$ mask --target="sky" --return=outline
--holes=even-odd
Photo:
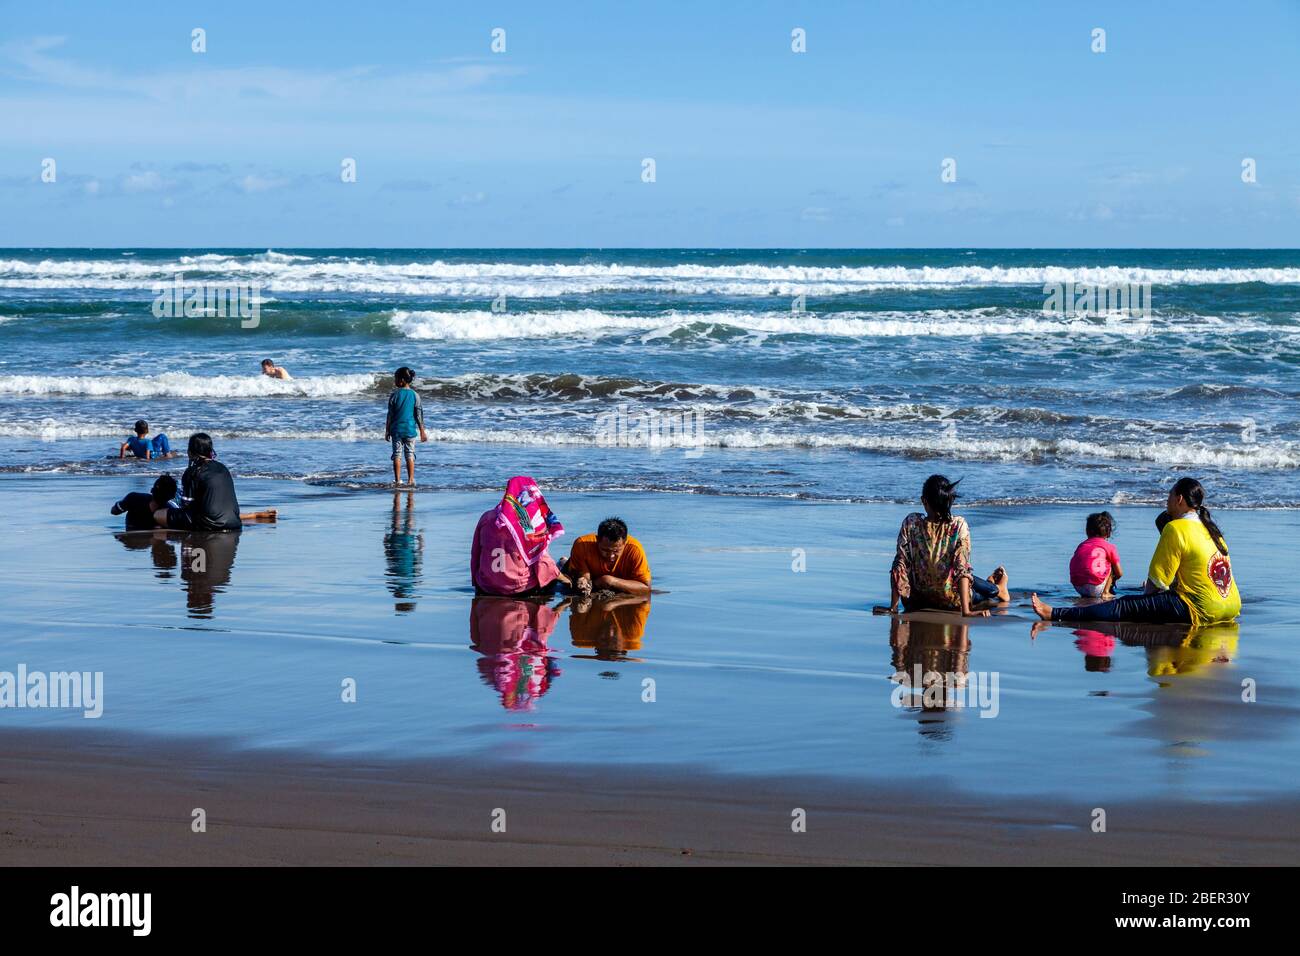
[[[710,0],[607,3],[274,2],[122,3],[0,0],[0,246],[309,247],[1300,247],[1300,0],[1209,2],[785,2]],[[206,52],[194,52],[193,30],[203,29]],[[1255,182],[1243,182],[1244,160],[1254,160]],[[804,31],[805,52],[792,50],[795,29]],[[504,30],[504,51],[493,51],[493,30]],[[347,159],[355,161],[355,182],[342,181]],[[1104,30],[1105,51],[1094,52],[1096,29]]]

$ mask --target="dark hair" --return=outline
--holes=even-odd
[[[930,476],[923,485],[921,499],[933,513],[944,521],[950,521],[952,517],[951,510],[953,505],[960,496],[955,490],[960,481],[950,481],[943,475],[936,474]]]
[[[628,529],[626,523],[618,517],[609,517],[601,522],[597,531],[597,538],[609,541],[625,540],[628,536]]]
[[[1155,525],[1158,532],[1162,533],[1165,527],[1172,519],[1171,515],[1166,511],[1161,511],[1159,515],[1155,518]]]
[[[140,435],[147,433],[149,429],[149,423],[142,419],[135,422],[134,429],[135,434]]]
[[[1222,532],[1212,518],[1209,509],[1204,506],[1205,490],[1198,480],[1188,477],[1182,477],[1173,485],[1172,492],[1176,495],[1182,497],[1189,507],[1194,510],[1209,533],[1220,552],[1226,555],[1228,551]]]
[[[151,490],[151,496],[155,502],[164,503],[172,500],[177,492],[177,481],[171,474],[164,474],[156,480]]]
[[[1104,512],[1089,514],[1086,523],[1086,534],[1090,537],[1110,538],[1113,532],[1115,524],[1113,517],[1109,512]]]
[[[267,358],[262,360],[261,367],[274,366],[275,363],[271,359]]]
[[[210,459],[214,457],[214,452],[212,440],[208,434],[200,432],[191,435],[188,442],[188,454],[190,458],[201,458]]]
[[[402,366],[395,371],[394,376],[395,382],[399,385],[407,385],[414,381],[415,375],[414,371],[410,367]]]

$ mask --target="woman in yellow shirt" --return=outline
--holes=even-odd
[[[1144,594],[1120,597],[1112,601],[1082,606],[1053,608],[1032,595],[1034,611],[1044,620],[1069,622],[1095,620],[1187,624],[1199,627],[1233,620],[1240,614],[1241,600],[1232,571],[1225,539],[1204,503],[1205,493],[1201,483],[1186,476],[1175,483],[1167,497],[1166,512],[1170,515],[1150,564]]]

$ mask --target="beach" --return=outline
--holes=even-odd
[[[1077,505],[974,505],[960,510],[972,527],[976,571],[1006,565],[1015,599],[1005,614],[964,622],[925,614],[902,620],[870,613],[888,598],[888,567],[904,505],[660,493],[547,491],[568,532],[553,554],[610,514],[620,514],[647,548],[658,590],[645,610],[614,613],[474,597],[466,574],[469,534],[493,492],[385,491],[241,477],[242,507],[278,507],[282,521],[199,543],[153,532],[124,535],[107,506],[142,482],[140,476],[7,475],[0,477],[0,501],[25,519],[0,541],[7,586],[0,593],[0,670],[102,672],[102,716],[87,718],[79,708],[0,708],[0,750],[6,758],[0,860],[13,863],[673,863],[1269,863],[1295,859],[1297,802],[1285,768],[1300,756],[1290,628],[1298,609],[1277,544],[1295,535],[1300,515],[1291,509],[1219,510],[1246,605],[1238,625],[1186,637],[1161,628],[1050,628],[1033,638],[1026,592],[1067,600],[1065,566],[1088,509]],[[1117,545],[1135,579],[1155,544],[1151,506],[1114,507]],[[955,673],[949,707],[901,699],[897,673]],[[207,833],[191,832],[193,809],[206,810]],[[491,831],[494,810],[506,811],[505,833]],[[792,830],[795,810],[806,810],[806,832]],[[1106,810],[1106,831],[1093,832],[1096,808]]]

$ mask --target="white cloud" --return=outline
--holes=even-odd
[[[118,94],[165,102],[183,102],[191,108],[200,103],[239,101],[247,108],[249,99],[288,100],[297,105],[314,104],[338,106],[347,103],[382,103],[392,97],[427,97],[479,89],[500,78],[522,73],[519,67],[485,63],[454,63],[441,69],[392,72],[373,66],[356,66],[335,70],[315,70],[262,66],[146,72],[129,74],[114,70],[81,66],[73,60],[48,55],[66,44],[66,36],[42,36],[0,45],[0,57],[19,67],[19,78],[63,88]]]
[[[149,170],[130,174],[124,177],[121,187],[128,192],[149,192],[163,190],[168,184],[156,171]]]
[[[270,176],[263,176],[255,174],[248,174],[236,181],[236,186],[245,193],[259,193],[281,188],[290,184],[290,180],[284,177]]]
[[[482,192],[477,192],[469,194],[464,194],[455,199],[450,201],[447,205],[453,208],[463,208],[482,205],[486,203],[488,198],[486,194]]]

